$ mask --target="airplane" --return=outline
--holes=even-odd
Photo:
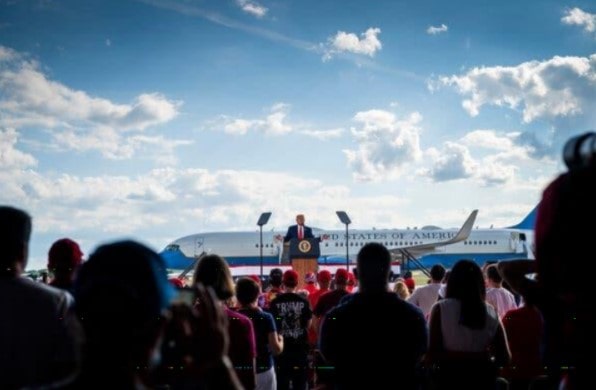
[[[478,210],[472,212],[460,229],[442,229],[435,226],[426,226],[419,229],[388,229],[352,230],[348,232],[347,241],[345,231],[312,228],[315,237],[328,236],[320,245],[319,269],[327,269],[333,274],[337,269],[355,266],[355,257],[360,247],[369,242],[378,242],[384,244],[394,256],[392,267],[393,275],[397,276],[401,274],[403,264],[406,269],[420,269],[424,271],[438,263],[450,269],[455,262],[463,258],[475,260],[481,267],[484,263],[508,259],[533,258],[532,246],[536,207],[520,223],[506,228],[472,229]],[[283,258],[283,242],[278,238],[286,232],[275,231],[263,232],[263,252],[261,265],[259,230],[252,232],[209,232],[189,235],[178,239],[167,245],[160,254],[166,263],[167,269],[184,270],[181,275],[188,273],[201,256],[214,253],[224,257],[230,266],[233,276],[259,274],[262,268],[263,275],[268,275],[271,268],[280,268],[284,270],[291,267]],[[346,244],[349,254],[349,262],[346,261]]]

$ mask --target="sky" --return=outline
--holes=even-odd
[[[0,203],[25,209],[34,217],[28,269],[45,268],[50,243],[65,236],[78,241],[87,256],[101,243],[127,238],[138,240],[158,251],[177,238],[198,232],[256,230],[260,212],[273,212],[265,230],[285,230],[297,213],[305,213],[307,225],[330,229],[344,229],[334,212],[347,211],[354,228],[402,228],[427,225],[459,227],[473,209],[479,209],[477,225],[500,227],[518,223],[537,203],[545,186],[565,169],[560,151],[568,138],[596,128],[596,6],[593,1],[528,0],[523,2],[482,0],[450,2],[439,0],[396,1],[262,0],[0,0]]]

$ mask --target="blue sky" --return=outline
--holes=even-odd
[[[266,229],[285,229],[297,212],[304,212],[309,225],[341,230],[335,210],[347,210],[355,228],[437,225],[447,227],[459,226],[472,209],[479,208],[478,225],[508,226],[522,219],[539,200],[544,186],[564,169],[559,152],[569,136],[596,128],[596,8],[591,1],[525,1],[523,8],[515,1],[378,1],[166,0],[116,1],[0,0],[0,202],[28,209],[35,221],[29,268],[43,268],[49,246],[57,238],[70,237],[80,242],[87,255],[99,244],[124,237],[138,239],[158,250],[177,237],[205,231],[254,230],[261,211],[274,212]]]

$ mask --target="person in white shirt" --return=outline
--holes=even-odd
[[[428,316],[434,303],[437,302],[439,290],[446,271],[443,265],[439,264],[434,264],[430,271],[431,280],[429,284],[416,288],[411,296],[406,300],[415,305],[421,309],[425,317],[428,318]]]
[[[499,272],[495,263],[486,268],[486,286],[487,284],[486,299],[487,303],[491,304],[497,311],[499,318],[502,318],[510,310],[516,309],[517,306],[514,295],[509,291],[502,287],[502,277]]]

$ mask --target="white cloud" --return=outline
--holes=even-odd
[[[112,46],[110,45],[112,44],[110,39],[106,39],[105,41],[105,45],[108,47]]]
[[[57,148],[64,150],[74,150],[80,152],[93,151],[97,149],[105,158],[119,160],[132,158],[138,151],[144,151],[143,155],[157,156],[154,158],[158,163],[165,164],[175,164],[174,149],[179,146],[186,146],[194,143],[194,141],[188,140],[177,140],[167,139],[163,136],[151,136],[138,134],[125,137],[111,128],[107,127],[98,127],[88,131],[82,132],[74,130],[66,130],[53,135]]]
[[[217,130],[222,129],[225,133],[239,135],[246,135],[250,130],[262,132],[267,135],[279,136],[287,134],[295,130],[293,126],[286,121],[290,106],[284,103],[277,103],[269,108],[269,112],[264,118],[258,119],[254,119],[232,118],[227,116],[223,116],[213,122],[208,126]]]
[[[142,130],[148,127],[170,121],[178,114],[178,103],[170,101],[158,93],[144,94],[139,95],[131,104],[116,104],[106,99],[93,97],[82,91],[70,89],[61,83],[49,80],[30,62],[26,62],[15,70],[9,69],[3,69],[0,73],[0,85],[5,93],[0,103],[0,109],[9,116],[24,117],[35,117],[41,119],[40,125],[51,126],[78,121],[86,124],[111,126],[120,130]]]
[[[565,16],[560,19],[564,24],[571,25],[577,25],[583,27],[585,32],[593,33],[596,32],[596,14],[591,14],[580,9],[576,7],[565,12]]]
[[[57,147],[81,151],[98,150],[105,156],[111,158],[131,158],[140,143],[131,137],[148,128],[166,123],[174,119],[178,114],[178,109],[181,103],[169,100],[159,93],[144,93],[139,95],[129,104],[117,104],[107,99],[91,96],[87,92],[70,88],[59,82],[48,79],[36,62],[9,48],[0,46],[0,88],[2,92],[0,99],[0,126],[6,127],[42,129],[49,131]],[[185,141],[168,141],[183,145]]]
[[[268,9],[257,2],[252,0],[237,0],[237,4],[241,7],[242,10],[254,16],[259,18],[263,17],[268,13]]]
[[[475,130],[468,133],[456,142],[446,141],[440,149],[430,148],[424,153],[431,164],[431,168],[419,170],[420,174],[429,177],[438,182],[467,179],[474,181],[483,186],[489,186],[510,184],[515,182],[520,163],[530,161],[534,151],[531,147],[520,140],[521,133],[516,132],[502,133],[492,130]]]
[[[327,140],[331,139],[338,138],[343,134],[344,130],[343,128],[335,128],[337,129],[321,130],[301,130],[300,133],[320,140]]]
[[[414,112],[404,119],[400,121],[393,113],[383,110],[374,109],[369,111],[359,112],[352,118],[361,125],[361,129],[352,129],[353,138],[358,144],[358,149],[352,149],[344,150],[348,163],[354,171],[354,179],[361,181],[372,181],[400,176],[405,165],[417,161],[422,155],[419,143],[421,129],[419,127],[422,117],[418,112]]]
[[[371,27],[361,34],[360,38],[354,33],[349,33],[342,31],[338,31],[336,35],[328,38],[327,43],[322,45],[325,51],[323,58],[324,61],[330,60],[336,54],[345,52],[369,56],[373,57],[377,51],[381,50],[382,46],[378,36],[381,32],[380,28],[375,28]]]
[[[488,105],[504,106],[514,109],[521,109],[524,123],[529,123],[540,118],[552,119],[594,112],[596,101],[594,91],[596,91],[596,53],[588,57],[561,57],[557,56],[545,61],[533,61],[510,67],[499,66],[475,68],[460,76],[440,77],[437,85],[454,86],[461,95],[468,97],[461,104],[471,116],[478,116],[481,106]],[[429,83],[429,87],[433,87],[433,83]]]
[[[440,34],[448,31],[448,26],[444,24],[441,24],[441,25],[437,27],[433,26],[429,26],[426,31],[428,33],[426,34],[435,35]]]
[[[469,151],[465,146],[452,142],[446,142],[443,148],[440,152],[435,149],[431,149],[428,154],[435,155],[434,164],[428,174],[433,180],[438,182],[445,181],[469,178],[473,175],[477,168],[477,164],[472,158]]]
[[[6,129],[0,129],[0,170],[17,169],[22,169],[37,166],[37,161],[33,156],[18,150],[15,146],[18,140],[18,135],[14,128],[10,128]]]
[[[0,62],[4,62],[11,61],[19,57],[18,53],[12,49],[7,47],[1,46],[0,44]]]
[[[465,135],[461,140],[465,144],[469,146],[481,147],[494,150],[505,151],[511,150],[514,146],[514,139],[519,136],[519,133],[509,133],[504,135],[500,135],[493,130],[475,130]]]

